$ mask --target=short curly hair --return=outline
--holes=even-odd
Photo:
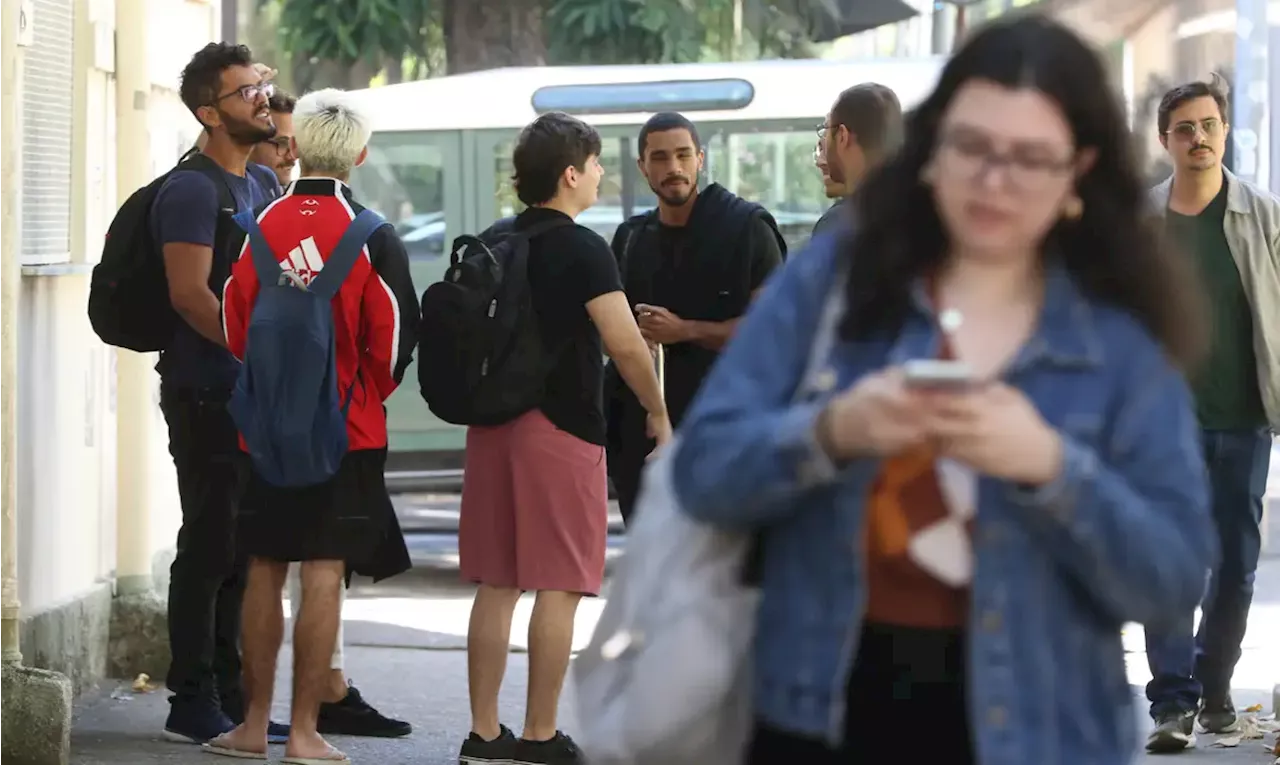
[[[513,153],[514,181],[518,197],[523,204],[530,206],[545,204],[553,199],[558,192],[560,179],[566,169],[571,166],[583,171],[589,158],[600,155],[602,148],[601,137],[595,129],[583,121],[564,113],[551,112],[540,116],[521,131]]]
[[[222,73],[230,68],[238,66],[251,66],[253,62],[252,51],[246,46],[220,42],[214,42],[208,44],[194,55],[181,74],[179,94],[183,102],[199,121],[197,111],[200,107],[211,105],[218,98]]]

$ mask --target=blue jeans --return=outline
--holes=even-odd
[[[1212,511],[1222,547],[1218,567],[1210,578],[1201,608],[1202,616],[1198,632],[1193,634],[1194,614],[1186,614],[1181,630],[1160,634],[1146,633],[1146,649],[1153,680],[1145,687],[1153,718],[1175,711],[1197,711],[1201,698],[1221,698],[1229,693],[1233,671],[1240,657],[1261,546],[1262,497],[1265,491],[1272,441],[1268,430],[1203,430],[1202,440],[1212,495]]]

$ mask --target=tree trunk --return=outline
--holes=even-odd
[[[443,19],[448,73],[456,74],[510,66],[528,66],[545,64],[546,44],[543,33],[543,0],[445,0]]]
[[[383,60],[385,76],[385,80],[387,84],[397,84],[404,81],[404,75],[403,58],[395,56],[384,56]]]
[[[308,61],[304,59],[305,65],[295,69],[295,76],[303,93],[324,88],[335,88],[350,90],[367,88],[372,78],[376,73],[374,65],[366,59],[348,63],[330,60],[322,60]]]

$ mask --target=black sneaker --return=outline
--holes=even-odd
[[[1174,711],[1159,715],[1156,719],[1156,727],[1149,735],[1146,746],[1147,752],[1155,754],[1177,753],[1194,746],[1196,741],[1194,729],[1196,715],[1195,711]]]
[[[1238,715],[1230,695],[1222,695],[1206,696],[1203,702],[1198,716],[1198,720],[1203,730],[1213,734],[1222,734],[1236,732],[1238,725]]]
[[[383,715],[365,701],[359,691],[353,686],[349,686],[347,694],[341,701],[332,703],[321,703],[319,711],[317,729],[319,733],[324,734],[393,738],[407,736],[412,732],[412,726],[407,722],[389,718]]]
[[[470,733],[461,746],[458,758],[459,765],[512,765],[517,742],[516,738],[509,728],[502,724],[498,738],[487,741],[474,732]]]
[[[171,707],[162,734],[166,740],[178,743],[202,744],[222,734],[233,730],[237,725],[211,700],[173,696],[170,700]]]
[[[582,751],[571,738],[558,730],[552,739],[545,741],[532,741],[521,738],[517,741],[515,754],[512,760],[513,765],[584,765],[586,761]]]

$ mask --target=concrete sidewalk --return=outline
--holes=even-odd
[[[415,572],[379,585],[353,588],[345,612],[348,647],[346,661],[349,676],[370,702],[389,715],[410,721],[416,731],[403,740],[339,739],[333,741],[360,765],[443,765],[456,762],[457,749],[469,728],[466,675],[465,633],[471,590],[456,583],[456,573]],[[220,765],[234,761],[205,754],[195,747],[167,743],[158,737],[168,708],[164,689],[135,696],[124,682],[76,705],[71,762],[80,765]],[[1240,708],[1262,703],[1265,714],[1271,712],[1271,688],[1280,678],[1280,559],[1271,555],[1259,570],[1255,600],[1243,657],[1237,668],[1235,701]],[[504,723],[519,729],[523,707],[527,666],[523,651],[531,601],[527,596],[517,610],[507,680],[501,702]],[[1248,740],[1231,749],[1212,745],[1217,737],[1203,735],[1198,748],[1176,756],[1172,761],[1193,764],[1271,765],[1275,759],[1263,750],[1264,740]],[[1134,686],[1136,713],[1144,735],[1149,726],[1141,691],[1148,678],[1141,627],[1131,626],[1125,633],[1130,683]],[[603,604],[596,599],[582,603],[574,642],[579,648],[587,642]],[[285,646],[277,685],[276,720],[287,720],[290,648]],[[575,728],[571,687],[561,702],[561,727],[571,734]],[[1170,762],[1170,758],[1141,755],[1135,762],[1146,765]],[[918,752],[904,744],[902,763],[918,761]],[[151,671],[152,676],[163,676],[163,667]],[[1267,735],[1265,743],[1274,743],[1274,735]]]
[[[348,650],[347,661],[351,678],[369,701],[387,715],[411,721],[415,729],[409,738],[392,740],[333,737],[331,741],[360,765],[442,765],[455,762],[458,748],[469,727],[465,653],[461,651],[355,647]],[[168,710],[164,689],[142,695],[129,694],[126,690],[77,706],[73,733],[71,763],[78,765],[226,765],[237,761],[203,753],[198,747],[165,742],[158,736]],[[509,659],[509,675],[502,697],[503,720],[518,730],[524,701],[526,665],[524,655],[514,653]],[[287,670],[281,670],[278,686],[284,696],[276,701],[276,720],[287,720]],[[571,732],[574,726],[570,702],[562,702],[562,727]],[[271,747],[276,758],[283,755],[283,747]]]

